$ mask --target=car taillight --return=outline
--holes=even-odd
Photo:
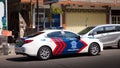
[[[34,40],[25,40],[24,43],[26,44],[32,42]]]

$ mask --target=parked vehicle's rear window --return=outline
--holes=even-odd
[[[28,37],[28,38],[37,36],[38,35],[45,33],[43,32],[37,32],[33,34],[32,34],[26,37]]]

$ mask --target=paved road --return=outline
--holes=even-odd
[[[101,54],[102,55],[94,56],[89,56],[85,54],[74,55],[64,56],[56,57],[52,59],[46,60],[48,61],[43,61],[33,58],[28,58],[24,56],[19,55],[15,56],[17,55],[1,56],[0,57],[0,68],[120,68],[120,49],[110,48],[108,48],[104,50]]]

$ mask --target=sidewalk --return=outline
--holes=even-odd
[[[1,44],[0,50],[1,48],[0,52],[0,56],[7,55],[5,56],[10,55],[17,55],[15,54],[15,50],[14,45],[15,47],[14,43],[10,43],[8,47],[7,46],[7,50],[4,54],[3,46]]]
[[[9,48],[9,52],[8,55],[16,55],[15,52],[15,48],[13,47],[15,47],[14,43],[11,43]]]

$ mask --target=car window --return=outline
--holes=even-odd
[[[74,33],[67,31],[65,31],[64,37],[69,38],[77,38],[75,37],[79,36]]]
[[[77,34],[86,34],[87,33],[95,27],[88,27],[84,29]]]
[[[120,31],[120,26],[116,26],[116,31]]]
[[[116,30],[115,26],[109,26],[105,27],[105,32],[115,32]]]
[[[53,38],[61,38],[62,37],[62,33],[59,31],[55,32],[54,32],[47,34],[48,37]]]
[[[37,36],[44,33],[45,32],[37,32],[28,36],[27,37],[29,38]]]
[[[104,33],[104,27],[99,27],[97,28],[90,33],[91,34],[99,34]]]

